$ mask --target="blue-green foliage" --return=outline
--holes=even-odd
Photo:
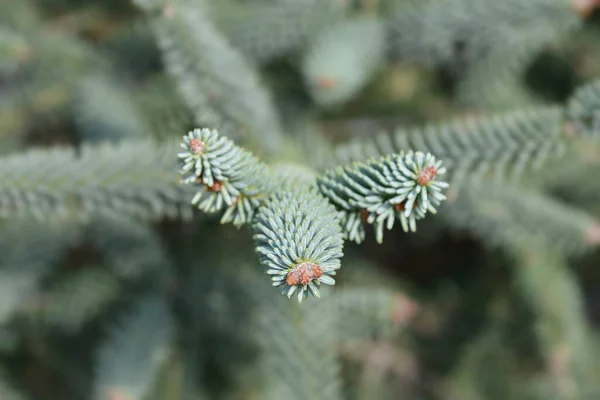
[[[363,163],[354,163],[343,168],[339,167],[319,178],[318,185],[319,189],[341,212],[346,238],[359,243],[366,237],[363,222],[374,224],[377,242],[381,243],[383,239],[383,228],[392,229],[395,220],[399,219],[404,231],[416,231],[416,221],[425,217],[427,212],[436,213],[436,209],[446,197],[442,192],[449,184],[438,179],[438,175],[444,175],[446,171],[441,162],[430,154],[410,152],[406,154],[396,154],[376,159],[371,159]]]
[[[272,196],[259,211],[253,226],[256,250],[259,254],[261,263],[271,277],[274,286],[284,286],[282,293],[290,297],[296,293],[299,302],[310,293],[316,297],[320,297],[319,288],[321,283],[332,285],[336,282],[332,277],[341,264],[343,241],[340,223],[334,208],[325,198],[313,189],[300,186],[299,188],[279,191]],[[294,268],[313,263],[321,270],[322,275],[311,279],[307,284],[287,284],[286,279]]]
[[[565,113],[567,122],[574,125],[570,127],[567,127],[568,133],[583,136],[590,136],[596,139],[600,139],[600,79],[597,79],[579,88],[572,97],[567,105]]]
[[[200,189],[191,201],[202,210],[211,213],[226,210],[221,219],[221,223],[232,222],[237,226],[248,223],[253,225],[257,251],[275,286],[284,286],[283,293],[290,297],[297,293],[299,302],[310,292],[319,298],[319,283],[334,284],[332,276],[340,266],[342,251],[342,231],[345,238],[361,243],[365,236],[363,222],[375,225],[377,242],[383,241],[383,227],[392,228],[395,220],[399,219],[405,231],[416,231],[416,220],[424,218],[427,212],[434,213],[445,197],[442,192],[449,185],[437,178],[447,172],[442,163],[429,153],[415,152],[397,154],[364,163],[357,163],[330,171],[321,176],[292,164],[276,165],[274,172],[265,164],[214,130],[205,128],[194,130],[185,135],[181,144],[184,151],[179,153],[182,183],[197,185]]]
[[[548,160],[558,156],[564,151],[565,141],[561,134],[562,109],[554,106],[506,112],[482,117],[464,117],[445,122],[398,129],[392,133],[382,133],[367,139],[355,139],[338,147],[336,151],[339,161],[345,163],[355,160],[362,160],[408,149],[431,152],[444,161],[449,170],[449,178],[455,187],[466,181],[477,181],[492,179],[501,182],[518,178],[524,171],[542,167]]]
[[[0,15],[0,364],[0,399],[196,400],[479,399],[592,399],[598,392],[597,341],[587,328],[596,308],[600,180],[600,99],[598,22],[592,11],[600,2],[566,0],[3,0]],[[487,113],[489,108],[511,108],[502,114]],[[580,26],[582,37],[565,36]]]
[[[229,139],[219,135],[217,131],[204,128],[191,131],[184,137],[184,141],[181,145],[184,151],[180,153],[182,182],[186,184],[190,184],[201,187],[192,200],[192,204],[197,204],[199,209],[212,214],[227,209],[222,217],[222,222],[232,222],[237,226],[253,221],[253,216],[261,201],[271,190],[272,183],[267,166],[248,152],[237,146]]]
[[[238,142],[270,154],[280,150],[283,144],[280,123],[269,94],[261,82],[259,76],[246,61],[229,43],[208,17],[204,1],[195,1],[184,0],[166,4],[161,14],[153,20],[154,31],[168,71],[176,80],[180,93],[190,110],[194,113],[197,124],[217,128]]]
[[[307,85],[314,100],[324,107],[331,107],[347,101],[355,96],[373,77],[384,64],[386,51],[386,41],[384,25],[381,19],[373,17],[365,17],[348,20],[344,20],[326,29],[318,36],[311,43],[302,62],[302,71]]]
[[[94,399],[101,400],[109,398],[128,398],[139,399],[147,396],[152,393],[155,379],[161,367],[166,361],[169,355],[169,348],[172,343],[175,326],[164,297],[159,294],[152,294],[138,301],[132,315],[120,327],[116,327],[111,337],[99,348]]]

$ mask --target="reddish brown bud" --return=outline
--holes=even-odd
[[[360,216],[362,221],[366,223],[368,220],[369,214],[368,210],[364,209],[363,208],[360,212]]]
[[[207,192],[218,192],[222,189],[223,183],[220,181],[216,179],[215,178],[213,185],[210,187],[207,186],[206,189]]]
[[[316,80],[316,84],[318,88],[323,89],[331,89],[337,85],[335,78],[331,77],[321,77]]]
[[[394,205],[394,209],[398,212],[404,211],[405,209],[405,203],[407,202],[402,202]],[[417,201],[419,200],[415,200],[413,205],[413,209],[414,208],[418,207],[419,202]]]
[[[416,315],[420,308],[418,304],[402,293],[398,293],[394,296],[392,310],[392,316],[391,316],[393,324],[401,325],[406,323],[411,320]]]
[[[320,278],[323,274],[321,267],[319,265],[309,262],[304,262],[295,266],[294,266],[288,274],[286,278],[286,283],[291,286],[300,284],[304,286],[314,279]]]
[[[588,243],[592,245],[592,246],[596,246],[600,245],[600,223],[595,223],[597,224],[594,224],[588,228],[585,235]]]
[[[169,19],[174,17],[175,13],[175,8],[173,4],[169,3],[166,3],[162,10],[162,14],[165,18]]]
[[[590,17],[596,9],[600,7],[600,0],[571,0],[571,5],[575,12],[579,15],[584,19]]]
[[[131,400],[132,398],[128,395],[124,393],[119,389],[114,389],[110,391],[108,399],[111,400]]]
[[[196,138],[194,138],[190,140],[190,149],[192,153],[197,154],[203,151],[205,147],[205,145],[203,142]]]
[[[427,167],[420,170],[417,177],[417,183],[421,186],[425,186],[429,184],[429,182],[435,178],[437,174],[437,168],[433,166],[429,166],[431,167]]]

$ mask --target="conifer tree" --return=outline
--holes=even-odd
[[[598,292],[600,252],[600,0],[125,0],[4,0],[0,18],[0,400],[28,400],[427,399],[600,399]]]

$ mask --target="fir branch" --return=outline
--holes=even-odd
[[[365,239],[364,223],[374,224],[377,242],[382,243],[384,226],[391,230],[396,219],[400,220],[404,231],[416,231],[416,221],[424,218],[427,212],[436,213],[436,209],[446,197],[441,192],[449,186],[437,177],[445,174],[446,170],[434,156],[420,152],[408,152],[372,159],[362,163],[358,162],[329,171],[318,179],[318,188],[338,209],[342,216],[344,233],[347,239],[360,243]]]
[[[105,41],[101,46],[101,51],[110,61],[114,71],[122,79],[139,83],[144,82],[148,77],[161,70],[161,55],[158,47],[150,24],[145,20],[137,20],[132,23],[124,26],[120,28]]]
[[[346,287],[334,295],[338,311],[337,315],[339,336],[338,341],[353,341],[376,340],[391,337],[398,333],[400,329],[405,327],[418,309],[417,304],[400,291],[380,287]]]
[[[456,88],[456,96],[459,103],[463,106],[481,110],[507,111],[527,107],[540,102],[535,96],[523,83],[523,76],[527,67],[532,63],[534,57],[543,49],[549,40],[543,35],[536,40],[524,40],[522,32],[516,32],[501,44],[497,44],[490,53],[470,65]]]
[[[112,272],[121,279],[132,281],[136,281],[141,278],[149,278],[153,281],[160,281],[168,276],[172,266],[160,239],[150,226],[122,216],[104,216],[92,218],[88,223],[82,235],[83,243],[93,246],[101,255],[101,259]]]
[[[45,274],[62,256],[66,251],[76,240],[77,236],[81,233],[80,228],[77,224],[69,223],[42,223],[27,219],[3,224],[0,229],[0,253],[2,257],[0,261],[0,325],[7,321],[31,296],[35,295],[39,283]]]
[[[595,388],[597,365],[590,350],[594,348],[591,334],[585,315],[585,308],[581,298],[582,294],[576,278],[569,270],[569,266],[562,256],[547,246],[541,247],[522,238],[522,242],[513,248],[513,253],[517,262],[514,271],[519,287],[536,311],[536,327],[546,361],[547,372],[552,376],[556,391],[565,399],[589,398],[591,388]]]
[[[4,136],[24,132],[26,128],[31,122],[32,115],[55,119],[69,112],[76,92],[76,85],[79,79],[86,73],[95,72],[100,73],[105,70],[106,66],[102,58],[96,54],[83,42],[72,37],[55,33],[43,35],[36,32],[32,33],[22,33],[29,49],[19,68],[7,79],[2,91],[3,95],[0,99],[0,134]]]
[[[273,59],[291,52],[300,49],[324,29],[343,18],[347,7],[347,2],[343,1],[301,0],[303,1],[281,1],[270,4],[251,4],[235,15],[221,11],[217,5],[217,15],[224,32],[234,47],[238,48],[246,57],[258,63],[265,63]],[[241,7],[237,4],[236,9]]]
[[[515,99],[525,104],[529,99],[528,93],[520,88],[519,81],[527,66],[542,49],[583,24],[569,0],[532,0],[524,3],[519,0],[510,0],[499,2],[492,0],[452,0],[448,1],[433,1],[409,13],[399,13],[391,18],[390,27],[392,46],[400,59],[420,62],[430,65],[445,65],[459,79],[458,96],[463,102],[476,107],[487,106],[502,110],[515,105]]]
[[[186,107],[185,103],[180,97],[172,80],[166,75],[160,74],[150,78],[136,91],[132,95],[132,99],[145,125],[144,130],[148,132],[148,136],[159,139],[173,138],[173,132],[186,132],[195,126],[193,115]]]
[[[148,140],[122,141],[118,144],[84,145],[79,152],[70,148],[57,148],[45,150],[31,150],[26,153],[0,157],[0,173],[3,177],[0,183],[0,215],[7,217],[18,215],[32,215],[44,219],[76,215],[82,217],[99,212],[122,214],[149,219],[155,219],[165,216],[178,216],[189,217],[191,211],[185,206],[191,192],[177,183],[176,164],[172,157],[176,147],[174,142],[155,143]]]
[[[192,200],[192,204],[197,204],[198,208],[209,213],[216,213],[226,209],[221,218],[222,223],[231,222],[236,226],[251,222],[257,209],[261,203],[273,190],[268,167],[247,151],[237,146],[229,139],[220,135],[217,131],[204,128],[191,131],[183,137],[181,147],[185,150],[178,154],[181,167],[182,183],[199,186],[203,189],[198,191]]]
[[[257,367],[260,386],[258,397],[267,400],[275,400],[284,399],[297,400],[326,398],[332,400],[342,399],[340,368],[335,343],[337,335],[336,325],[337,317],[333,298],[323,299],[318,306],[308,307],[299,305],[293,302],[278,302],[275,293],[260,286],[260,277],[258,273],[253,281],[255,285],[248,295],[254,307],[250,320],[249,333],[255,340],[261,354]]]
[[[94,399],[100,400],[111,399],[141,399],[150,394],[155,384],[155,379],[159,370],[166,361],[174,334],[175,324],[171,316],[164,298],[155,292],[138,301],[132,317],[127,319],[114,335],[99,348]]]
[[[74,107],[73,111],[78,133],[83,141],[90,142],[96,142],[109,141],[116,142],[122,139],[141,137],[145,135],[144,126],[140,115],[136,109],[128,93],[107,77],[90,74],[82,79],[78,86],[77,94],[75,96]]]
[[[406,13],[400,12],[389,20],[392,45],[398,56],[405,60],[425,62],[430,65],[441,63],[473,62],[493,50],[495,46],[503,43],[507,37],[519,33],[522,41],[536,40],[537,36],[554,32],[564,32],[565,28],[578,24],[579,18],[570,7],[569,1],[557,0],[534,0],[524,3],[517,0],[498,2],[491,0],[453,0],[449,1],[430,1]]]
[[[457,118],[452,121],[410,128],[400,128],[392,134],[384,133],[368,139],[355,139],[338,147],[336,151],[337,158],[342,162],[347,162],[385,155],[411,149],[416,151],[431,152],[444,161],[449,171],[449,178],[456,189],[465,181],[478,181],[491,179],[499,182],[516,179],[528,169],[535,170],[541,168],[547,160],[558,157],[564,153],[568,140],[561,129],[562,109],[558,107],[543,107],[522,111],[515,111],[497,114],[487,117],[471,117]]]
[[[565,112],[565,121],[567,132],[575,136],[583,137],[588,136],[596,139],[600,138],[600,79],[596,79],[584,85],[580,86],[570,98],[567,104]]]
[[[201,2],[182,1],[166,4],[161,17],[154,18],[155,33],[168,71],[176,80],[181,94],[191,111],[195,113],[197,125],[215,127],[242,144],[265,151],[272,156],[284,143],[277,114],[266,89],[261,85],[258,75],[236,50],[232,48],[206,15],[205,5]]]
[[[379,69],[385,61],[385,34],[383,21],[374,17],[366,17],[350,20],[345,20],[325,30],[317,37],[306,51],[302,64],[302,71],[306,82],[313,98],[319,105],[326,107],[335,106],[348,100],[357,94],[369,81]]]
[[[111,304],[118,299],[121,294],[122,285],[112,273],[106,271],[102,268],[93,266],[86,266],[54,284],[49,288],[33,295],[19,311],[19,319],[29,324],[36,329],[49,329],[71,334],[76,333],[86,324],[94,319]]]
[[[515,186],[480,183],[463,187],[455,201],[450,201],[439,215],[454,229],[468,229],[484,242],[492,246],[511,247],[524,236],[552,247],[564,254],[578,254],[600,245],[600,223],[592,216],[574,207],[559,202],[543,194]]]
[[[492,299],[488,308],[486,317],[489,321],[476,336],[466,344],[464,351],[443,387],[444,393],[448,393],[448,400],[455,400],[484,398],[492,400],[540,398],[533,395],[533,389],[537,386],[538,382],[522,370],[524,364],[515,350],[515,343],[522,339],[509,330],[510,324],[515,320],[515,312],[511,308],[505,292]],[[546,399],[555,399],[551,396],[542,396]],[[499,361],[490,364],[491,359]]]
[[[536,22],[530,21],[527,27],[505,32],[501,42],[496,38],[496,42],[491,44],[484,57],[471,64],[467,69],[466,75],[459,85],[457,96],[462,103],[468,105],[480,108],[495,109],[513,109],[521,105],[530,104],[536,100],[522,83],[524,72],[538,54],[551,43],[555,43],[572,31],[581,27],[581,21],[572,11],[567,2],[553,0],[545,4],[535,5],[530,9],[528,3],[525,12],[538,10],[540,11],[532,16]]]
[[[267,200],[258,212],[253,226],[256,248],[261,263],[271,277],[274,286],[284,286],[282,293],[290,297],[296,293],[299,302],[310,293],[316,297],[320,297],[319,287],[321,283],[329,285],[335,284],[333,277],[340,266],[340,260],[342,256],[343,240],[338,218],[334,208],[327,200],[311,188],[301,186],[294,189],[285,189],[277,192]]]

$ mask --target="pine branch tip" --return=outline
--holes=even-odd
[[[342,215],[345,238],[360,243],[365,237],[364,224],[374,224],[377,242],[382,243],[384,227],[392,230],[395,220],[399,220],[405,232],[416,232],[416,221],[424,218],[428,212],[433,214],[446,197],[442,192],[450,186],[440,178],[447,172],[441,162],[429,153],[411,151],[407,153],[394,154],[363,162],[355,161],[343,167],[330,170],[318,179],[317,185],[322,194],[330,200]]]

